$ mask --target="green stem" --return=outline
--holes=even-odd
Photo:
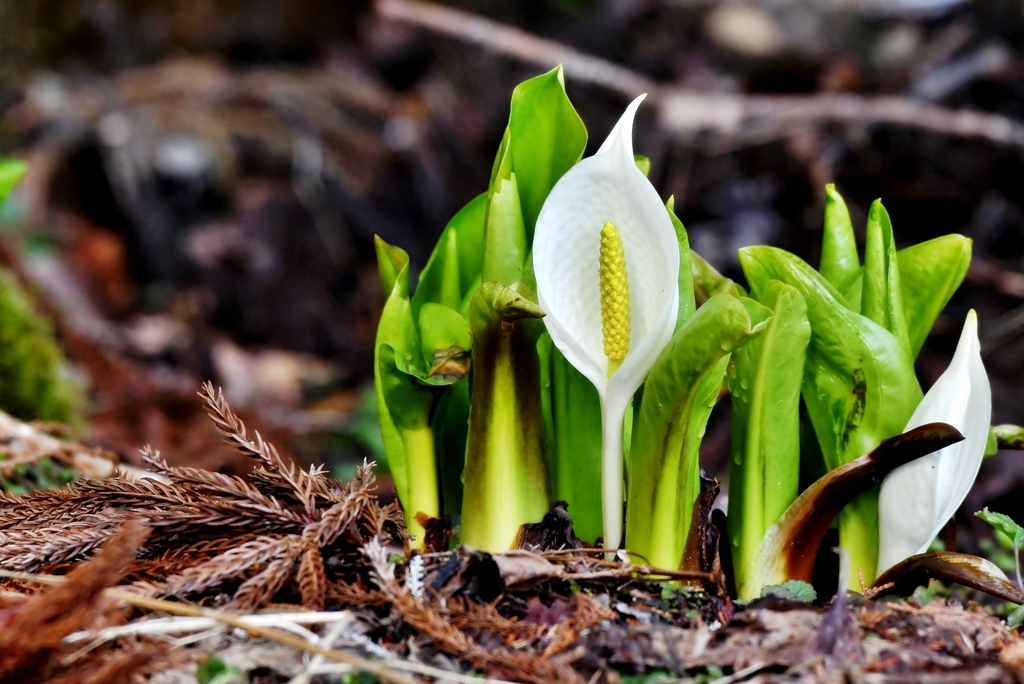
[[[401,438],[405,449],[409,482],[408,500],[402,502],[408,530],[413,537],[413,543],[418,548],[422,548],[425,530],[420,520],[439,517],[441,513],[437,472],[435,462],[434,435],[425,418],[417,427],[401,430]]]
[[[511,289],[487,282],[475,298],[474,354],[461,533],[461,541],[468,546],[491,552],[507,551],[514,543],[522,524],[540,521],[550,508],[543,451],[543,420],[537,340],[542,329],[539,320],[520,320],[535,313],[533,306]]]
[[[839,515],[839,527],[840,545],[849,554],[851,571],[847,588],[857,592],[861,591],[860,579],[862,575],[865,585],[871,585],[875,581],[878,559],[878,487],[860,496],[842,510]]]

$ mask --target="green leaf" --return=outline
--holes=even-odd
[[[744,297],[748,294],[745,289],[733,280],[722,275],[695,251],[690,250],[690,256],[692,267],[693,286],[696,303],[698,307],[716,294],[729,294],[736,297]]]
[[[512,96],[509,124],[509,147],[522,203],[522,213],[528,244],[532,243],[533,230],[542,205],[554,185],[565,172],[581,159],[587,143],[587,134],[585,126],[566,95],[562,68],[560,66],[547,73],[528,80],[516,87]]]
[[[457,515],[461,512],[463,500],[463,472],[465,465],[470,400],[469,389],[469,382],[459,382],[450,386],[437,403],[431,422],[442,501],[442,513],[447,516]]]
[[[484,282],[494,282],[509,286],[521,280],[529,246],[529,240],[525,231],[516,176],[511,169],[511,147],[498,167],[496,178],[490,188],[484,232],[481,277]]]
[[[723,294],[712,297],[678,330],[658,358],[647,378],[639,418],[632,437],[627,504],[626,546],[655,566],[674,568],[680,564],[691,524],[693,505],[700,491],[698,453],[708,418],[721,388],[730,353],[746,340],[751,332],[751,321],[743,304],[735,297]]]
[[[990,428],[986,442],[984,457],[989,457],[994,455],[998,452],[1000,447],[999,445],[998,438],[993,428]]]
[[[981,511],[976,512],[975,515],[1012,540],[1014,547],[1019,549],[1024,542],[1024,529],[1005,514],[995,512],[991,512],[986,508]]]
[[[4,202],[14,187],[21,179],[27,171],[27,164],[21,160],[13,159],[2,159],[0,162],[0,205]]]
[[[382,283],[386,288],[387,296],[378,327],[375,345],[374,374],[382,439],[399,499],[405,512],[410,533],[421,542],[423,530],[417,519],[417,514],[435,518],[441,513],[432,435],[429,421],[435,398],[435,392],[422,382],[429,376],[423,362],[424,353],[414,319],[409,293],[409,258],[403,250],[389,245],[377,236],[375,243]],[[437,384],[449,383],[455,380],[439,376],[432,380]]]
[[[1011,424],[1002,424],[991,427],[990,436],[994,438],[999,449],[1024,450],[1024,427]]]
[[[916,358],[936,320],[966,275],[970,263],[972,243],[970,239],[959,235],[947,235],[899,250],[896,255],[899,271],[900,288],[902,293],[903,309],[911,351]],[[854,311],[860,311],[863,285],[863,268],[842,292],[847,305]]]
[[[602,534],[601,459],[601,413],[600,400],[594,385],[570,364],[552,342],[546,332],[538,343],[541,363],[547,449],[546,453],[552,488],[552,501],[567,501],[576,536],[593,545]]]
[[[448,385],[465,377],[468,373],[470,359],[471,339],[468,323],[458,312],[444,305],[427,302],[420,311],[419,323],[421,348],[427,368],[426,373],[420,380],[426,384],[435,385]]]
[[[840,292],[844,292],[860,274],[860,266],[855,235],[847,205],[832,183],[825,187],[826,198],[820,274]]]
[[[779,280],[797,289],[806,301],[811,333],[803,382],[802,395],[827,467],[833,469],[871,451],[884,439],[901,433],[923,395],[914,372],[913,361],[906,347],[887,330],[847,308],[835,288],[802,260],[782,250],[769,247],[749,247],[740,250],[740,261],[756,298],[761,299],[769,280]],[[840,516],[841,544],[850,552],[854,578],[859,567],[869,579],[874,576],[877,554],[877,493],[876,489],[849,506]]]
[[[971,261],[972,241],[964,236],[954,234],[940,237],[900,250],[897,254],[903,301],[903,308],[913,356],[917,356],[938,317],[965,277]]]
[[[888,330],[910,351],[910,345],[906,321],[903,311],[903,300],[893,232],[889,216],[880,201],[876,199],[869,211],[866,233],[867,237],[861,305],[862,315]]]
[[[198,666],[195,676],[198,684],[241,684],[248,681],[246,674],[237,668],[227,666],[221,657],[216,654],[212,654]]]
[[[696,309],[695,290],[691,252],[686,231],[682,223],[676,215],[674,210],[675,204],[674,196],[671,196],[665,204],[677,236],[680,254],[680,260],[678,281],[679,295],[679,304],[676,325],[676,331],[690,318]]]
[[[729,376],[729,388],[732,401],[732,457],[730,465],[730,488],[728,524],[736,583],[740,587],[764,535],[797,497],[800,471],[800,391],[811,328],[807,318],[807,307],[801,294],[794,288],[773,280],[764,287],[762,303],[773,312],[762,332],[733,353]]]
[[[645,176],[649,177],[651,166],[651,162],[649,158],[643,155],[635,154],[634,156],[634,160],[637,166]]]
[[[425,302],[439,303],[464,313],[463,303],[479,283],[482,265],[484,226],[487,207],[487,193],[475,198],[456,214],[447,225],[421,274],[413,299],[413,308],[417,313]]]
[[[772,596],[783,599],[808,603],[812,603],[817,600],[817,593],[813,586],[807,582],[800,580],[789,580],[780,584],[764,586],[761,592],[761,598]]]

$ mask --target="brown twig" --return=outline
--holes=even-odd
[[[751,95],[731,93],[709,93],[659,84],[627,68],[581,52],[558,42],[533,35],[515,27],[452,8],[417,0],[376,0],[377,14],[387,19],[411,24],[479,46],[491,52],[547,68],[561,64],[569,78],[593,84],[631,98],[648,91],[652,103],[659,107],[660,124],[667,130],[681,136],[705,132],[738,140],[758,140],[787,135],[797,128],[828,121],[857,124],[880,123],[911,127],[951,136],[982,138],[1001,145],[1024,147],[1024,125],[1006,117],[973,110],[955,110],[902,96],[864,96],[851,94],[777,95]]]

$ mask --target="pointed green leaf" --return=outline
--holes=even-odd
[[[742,303],[735,297],[723,294],[712,297],[678,330],[660,355],[647,378],[638,422],[632,437],[627,504],[626,547],[644,558],[655,567],[679,568],[689,531],[694,503],[700,491],[698,453],[708,417],[720,391],[730,353],[746,340],[751,331],[750,319]]]
[[[552,187],[565,172],[581,159],[587,143],[586,128],[565,93],[563,72],[560,66],[547,73],[528,80],[516,87],[513,93],[508,129],[513,169],[517,176],[522,204],[522,215],[528,239],[527,243],[532,241],[533,230],[542,205]]]
[[[697,253],[690,249],[690,256],[692,267],[693,287],[696,305],[699,307],[716,294],[729,294],[736,297],[743,297],[747,294],[743,287],[731,279],[720,274],[713,266]]]
[[[383,291],[386,299],[392,295],[397,285],[400,289],[398,296],[408,297],[408,278],[407,271],[409,263],[408,254],[400,248],[390,245],[378,236],[375,236],[375,247],[378,265],[378,269]],[[404,270],[406,274],[403,280],[399,283],[399,274]]]
[[[922,396],[908,349],[888,331],[847,308],[832,285],[803,261],[785,251],[769,247],[749,247],[740,250],[740,261],[755,296],[760,299],[769,280],[779,280],[797,289],[806,301],[811,333],[803,382],[802,395],[826,464],[831,469],[869,452],[883,440],[902,432]],[[840,518],[840,541],[850,554],[854,570],[860,568],[867,577],[873,577],[877,558],[877,490],[848,506]]]
[[[847,205],[832,183],[825,187],[826,198],[820,274],[840,292],[845,291],[860,274],[860,266],[855,235]]]
[[[686,231],[682,223],[676,215],[674,210],[675,202],[673,195],[665,204],[676,233],[680,252],[680,261],[678,282],[679,292],[679,307],[676,322],[676,331],[692,316],[696,308],[694,289],[693,265],[691,259],[691,252]]]
[[[804,299],[795,288],[773,280],[765,285],[762,301],[773,313],[762,332],[733,353],[729,377],[733,426],[728,525],[736,583],[741,586],[766,531],[773,526],[797,496],[800,471],[800,394],[807,349],[811,331]]]
[[[634,159],[637,166],[645,176],[649,176],[651,168],[651,162],[649,158],[643,155],[635,154]]]
[[[377,332],[374,367],[376,391],[383,444],[410,532],[421,542],[423,530],[415,517],[419,512],[431,518],[439,515],[439,498],[434,461],[433,440],[429,425],[429,418],[434,399],[433,392],[416,379],[425,376],[419,338],[414,321],[408,292],[409,262],[407,254],[403,250],[389,245],[378,237],[376,243],[382,284],[390,287]]]
[[[897,253],[904,311],[912,354],[916,357],[920,351],[937,318],[965,277],[971,261],[972,241],[968,238],[956,234],[939,237],[901,250]]]
[[[2,204],[15,186],[27,172],[27,164],[21,160],[13,159],[4,159],[0,161],[0,204]]]
[[[864,273],[861,307],[861,313],[893,334],[909,352],[910,346],[906,320],[903,311],[903,300],[893,232],[889,216],[880,201],[876,200],[870,208],[867,222]]]
[[[453,217],[439,239],[432,254],[422,272],[413,299],[414,311],[419,311],[424,302],[440,303],[460,311],[462,304],[473,287],[479,283],[482,264],[484,225],[487,203],[487,193],[479,195]]]
[[[511,165],[502,163],[490,193],[484,235],[481,275],[483,282],[494,282],[509,286],[521,280],[529,246],[520,206],[520,198],[516,176],[511,170]]]
[[[911,351],[915,358],[921,349],[936,320],[966,275],[971,259],[971,239],[958,235],[947,235],[899,250],[896,255],[898,265],[904,312]],[[861,292],[863,288],[863,268],[842,293],[849,308],[855,311],[861,310]]]
[[[987,507],[975,513],[976,517],[980,518],[1007,537],[1011,540],[1015,548],[1019,548],[1024,541],[1024,529],[1005,514],[989,511]]]
[[[545,389],[543,398],[545,411],[546,453],[552,488],[552,501],[567,501],[576,536],[588,544],[594,545],[602,533],[601,460],[601,410],[599,397],[593,384],[570,364],[554,346],[549,335],[545,333],[538,344],[542,370],[542,385]]]

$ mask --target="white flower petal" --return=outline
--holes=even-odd
[[[977,476],[983,458],[991,420],[991,393],[988,378],[981,360],[976,315],[972,309],[968,314],[955,354],[948,368],[924,397],[906,426],[907,430],[932,422],[947,422],[965,435],[963,441],[912,462],[896,470],[882,483],[879,500],[879,574],[909,556],[925,552],[946,523],[955,513],[966,497]]]
[[[673,334],[678,308],[679,247],[675,231],[663,203],[650,182],[635,165],[632,147],[632,124],[643,95],[632,102],[595,155],[576,164],[556,183],[539,214],[534,237],[533,258],[539,304],[546,314],[543,320],[553,341],[569,362],[596,386],[602,403],[603,439],[604,540],[606,548],[617,548],[622,528],[622,461],[621,424],[628,402]],[[607,221],[615,225],[622,243],[629,287],[630,311],[630,347],[618,370],[608,379],[608,358],[604,355],[599,277],[600,232]]]
[[[677,276],[679,265],[678,244],[672,224],[658,194],[634,162],[631,142],[632,122],[643,95],[632,102],[597,154],[576,164],[556,184],[542,208],[535,231],[533,252],[540,307],[546,312],[545,322],[554,342],[570,362],[594,383],[603,397],[607,387],[607,359],[603,351],[598,264],[601,227],[610,220],[618,230],[625,254],[630,292],[631,335],[630,350],[616,375],[622,374],[624,387],[635,383],[630,393],[637,388],[658,354],[671,335],[678,306]]]

